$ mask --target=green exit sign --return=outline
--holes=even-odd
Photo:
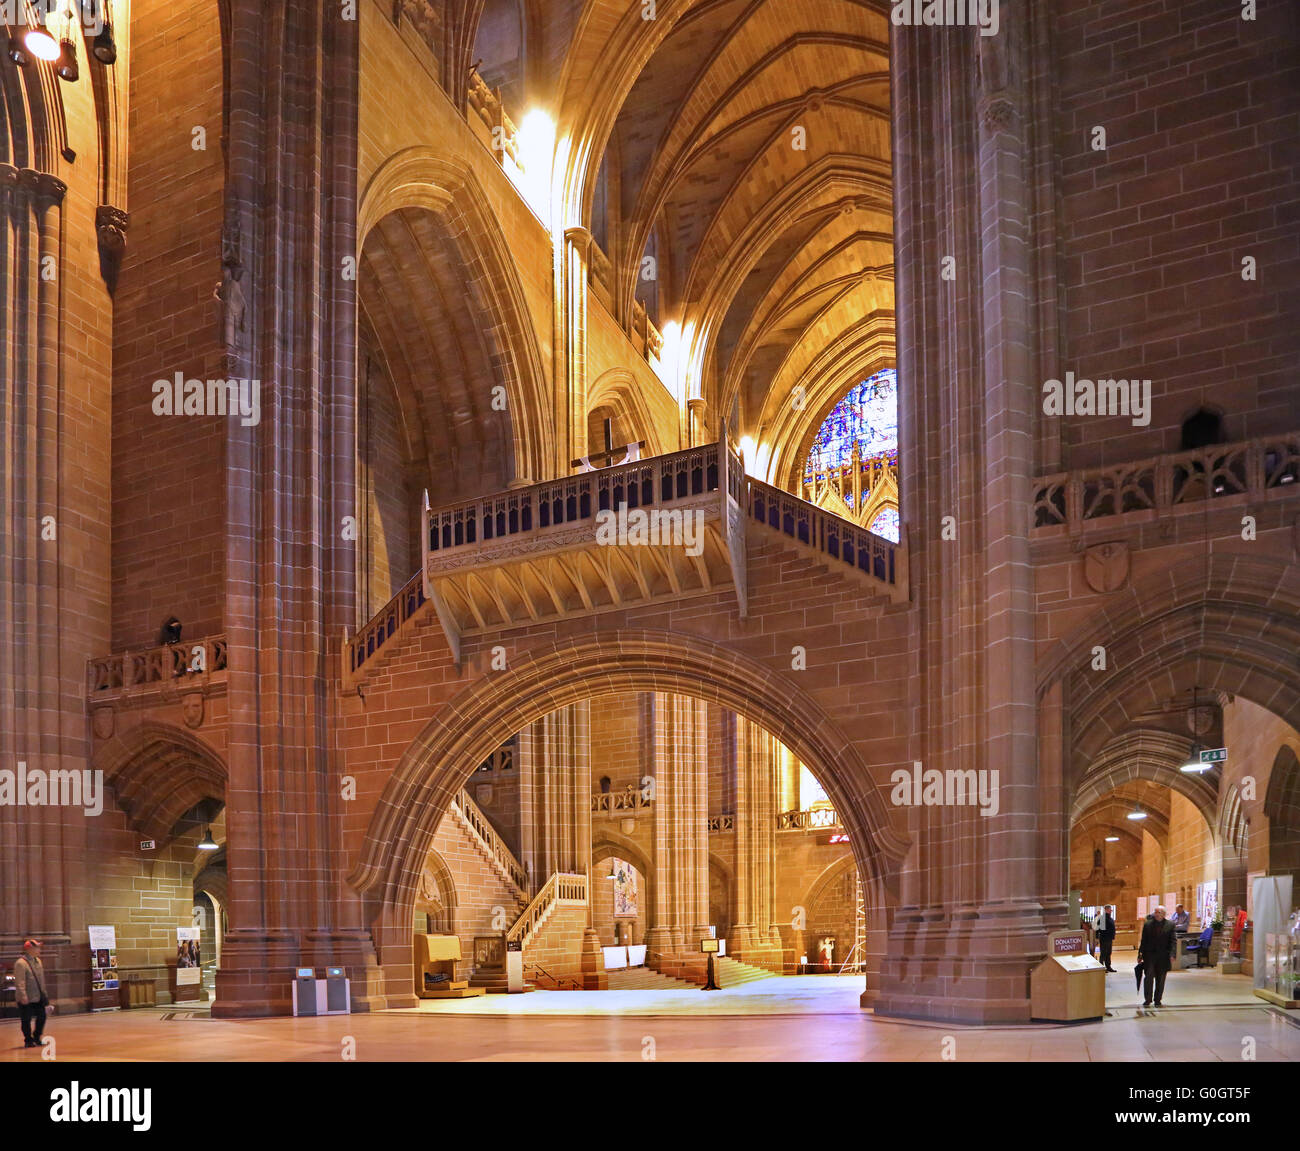
[[[1218,749],[1208,749],[1200,751],[1200,762],[1205,763],[1217,763],[1226,761],[1227,755],[1226,748],[1220,748]]]

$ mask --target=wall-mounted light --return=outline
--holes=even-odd
[[[60,44],[60,49],[56,71],[60,78],[68,82],[76,82],[79,78],[79,68],[75,43],[70,36],[65,35]]]
[[[117,51],[111,23],[105,11],[105,0],[80,0],[83,25],[87,34],[93,33],[91,44],[91,53],[97,61],[109,67],[116,62]]]
[[[94,38],[92,42],[92,53],[97,61],[109,67],[116,62],[117,52],[111,24],[106,21],[100,31]]]
[[[21,38],[11,33],[8,38],[7,55],[14,64],[20,67],[25,67],[30,61],[30,57],[24,46]]]

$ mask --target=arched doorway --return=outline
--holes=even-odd
[[[461,788],[493,743],[563,709],[604,702],[613,695],[660,692],[719,706],[771,733],[800,762],[814,768],[836,810],[860,872],[878,889],[873,905],[885,906],[885,882],[902,848],[891,829],[888,814],[854,747],[810,699],[773,683],[747,660],[676,636],[671,639],[623,633],[617,658],[599,642],[579,641],[517,659],[507,675],[466,689],[453,711],[461,719],[451,726],[443,717],[431,722],[400,762],[372,819],[360,864],[350,879],[371,906],[390,1005],[401,1003],[401,988],[409,985],[409,946],[403,937],[409,930],[417,879],[433,835]],[[585,786],[590,804],[590,778]]]

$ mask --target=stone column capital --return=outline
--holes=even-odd
[[[593,237],[589,230],[579,225],[565,229],[564,238],[567,244],[578,250],[579,254],[585,259],[593,242]]]

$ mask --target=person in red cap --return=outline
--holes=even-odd
[[[14,965],[16,995],[25,1047],[40,1047],[46,1020],[46,1010],[49,1004],[43,966],[40,956],[40,942],[34,939],[27,939],[23,946],[23,954]]]

